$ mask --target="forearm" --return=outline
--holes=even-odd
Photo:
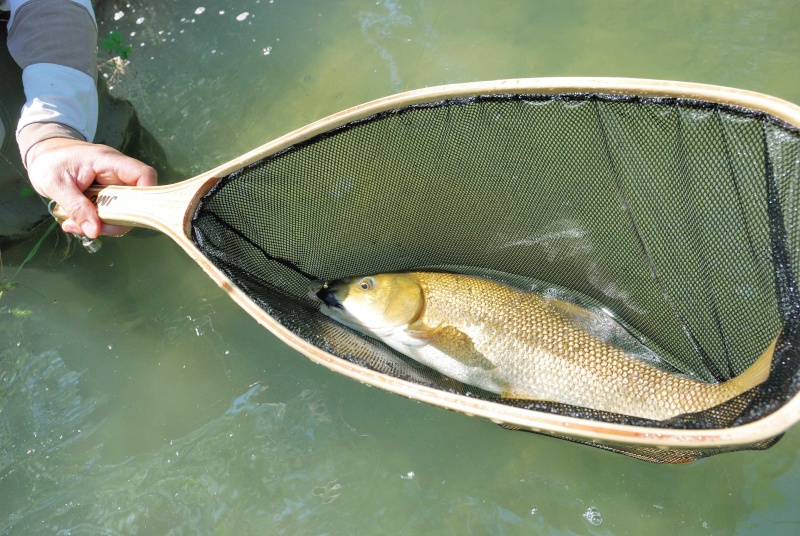
[[[26,99],[16,133],[23,160],[27,165],[29,149],[38,142],[55,137],[92,141],[96,130],[98,109],[96,87],[96,51],[97,31],[90,0],[10,0],[11,14],[9,25],[8,48],[15,60],[22,68]]]

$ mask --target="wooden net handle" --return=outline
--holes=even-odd
[[[97,208],[98,215],[103,222],[116,225],[146,227],[162,232],[177,240],[182,237],[188,237],[192,214],[199,200],[216,182],[217,178],[203,175],[186,181],[169,185],[149,187],[134,187],[114,185],[92,185],[84,193]],[[51,211],[55,218],[63,221],[69,217],[62,207],[56,204]]]

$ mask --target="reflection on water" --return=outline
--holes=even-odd
[[[371,49],[377,51],[388,69],[392,90],[398,92],[407,89],[400,74],[398,64],[392,51],[392,43],[410,43],[416,38],[424,37],[418,33],[425,30],[426,26],[432,28],[430,24],[415,24],[414,19],[403,11],[413,2],[404,3],[401,7],[399,0],[386,0],[375,4],[380,11],[367,11],[359,13],[359,19],[362,33]],[[420,6],[418,2],[414,7],[418,9]]]
[[[131,457],[118,464],[106,464],[99,456],[91,457],[74,472],[63,479],[26,490],[27,499],[7,528],[37,526],[55,530],[103,530],[113,534],[156,533],[166,534],[176,527],[194,533],[227,533],[269,528],[277,533],[291,534],[298,517],[323,528],[342,503],[357,504],[364,499],[365,490],[357,480],[359,475],[375,468],[370,440],[347,430],[334,429],[313,392],[307,391],[286,402],[274,403],[258,400],[267,389],[257,384],[234,400],[227,410],[190,434],[168,442],[152,452]],[[19,464],[13,472],[44,474],[52,472],[50,459],[42,459],[36,466]]]
[[[29,514],[35,516],[59,503],[55,496],[61,493],[63,475],[74,470],[75,466],[70,454],[76,445],[85,444],[86,438],[97,426],[92,418],[99,398],[82,394],[79,385],[79,374],[69,369],[55,350],[31,354],[27,345],[17,339],[26,314],[17,310],[3,310],[2,346],[0,346],[0,486],[3,490],[3,499],[0,503],[0,518],[7,520],[3,528],[6,532]],[[41,500],[30,502],[31,495],[40,493]],[[22,527],[33,527],[31,523],[22,520]]]
[[[120,240],[106,239],[100,254],[62,256],[63,243],[51,238],[18,278],[24,285],[2,295],[0,307],[0,534],[796,534],[800,517],[794,505],[800,493],[799,430],[793,430],[767,452],[728,454],[683,467],[655,466],[567,442],[503,430],[489,423],[422,405],[357,384],[316,365],[282,345],[227,298],[181,250],[164,237],[136,232]],[[345,108],[401,89],[482,79],[555,75],[612,75],[683,79],[753,89],[800,102],[794,73],[800,60],[800,42],[790,38],[800,18],[797,2],[580,2],[446,0],[372,1],[277,0],[148,2],[129,0],[98,5],[99,35],[118,30],[133,48],[130,61],[105,65],[114,93],[131,100],[179,174],[168,181],[202,172],[288,131]],[[555,255],[582,255],[581,230],[565,220],[545,229],[511,230],[496,239],[498,249],[531,240]],[[25,258],[30,244],[2,252],[7,274]]]

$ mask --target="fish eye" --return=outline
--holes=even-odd
[[[370,290],[375,287],[375,282],[373,278],[369,277],[365,277],[360,280],[358,284],[359,287],[364,290]]]

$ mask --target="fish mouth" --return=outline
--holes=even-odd
[[[343,309],[342,305],[335,296],[334,292],[330,290],[327,283],[318,282],[314,282],[311,287],[310,294],[317,297],[319,299],[326,305],[332,308]]]

